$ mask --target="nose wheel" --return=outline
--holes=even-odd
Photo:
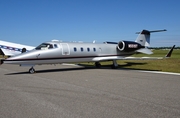
[[[29,73],[34,74],[35,72],[35,70],[32,66],[29,70]]]

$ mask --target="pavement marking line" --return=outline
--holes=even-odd
[[[175,75],[179,75],[180,77],[180,73],[165,72],[155,71],[138,71],[140,72],[153,73],[160,74],[164,74]]]

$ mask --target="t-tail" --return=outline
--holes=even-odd
[[[159,32],[168,31],[165,29],[163,30],[152,30],[154,31],[143,30],[140,32],[135,33],[138,34],[139,34],[136,40],[134,41],[136,42],[142,45],[142,46],[149,47],[150,45],[150,34],[152,33]]]

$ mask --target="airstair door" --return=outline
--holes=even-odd
[[[62,55],[70,55],[70,51],[69,46],[67,43],[61,43],[62,51]]]

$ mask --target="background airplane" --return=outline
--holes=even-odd
[[[74,62],[95,62],[96,67],[101,67],[100,62],[105,61],[113,61],[112,69],[113,68],[117,68],[118,66],[116,60],[125,60],[154,59],[161,59],[163,58],[141,57],[127,57],[134,54],[138,52],[148,54],[152,54],[151,50],[146,47],[150,45],[150,33],[156,32],[167,31],[165,30],[157,30],[153,31],[143,30],[142,31],[137,33],[139,34],[135,41],[123,41],[115,42],[93,43],[88,43],[66,42],[52,41],[43,43],[37,47],[35,49],[25,53],[3,60],[1,60],[1,63],[12,64],[18,64],[22,66],[32,66],[29,70],[30,74],[35,72],[34,65],[47,64],[67,63]],[[172,54],[172,51],[168,52]],[[167,57],[169,57],[170,54],[169,53]],[[174,46],[173,47],[171,50],[173,50]]]
[[[35,48],[36,47],[24,45],[10,42],[0,40],[0,54],[8,57],[13,56],[14,56],[23,52],[29,51]]]

